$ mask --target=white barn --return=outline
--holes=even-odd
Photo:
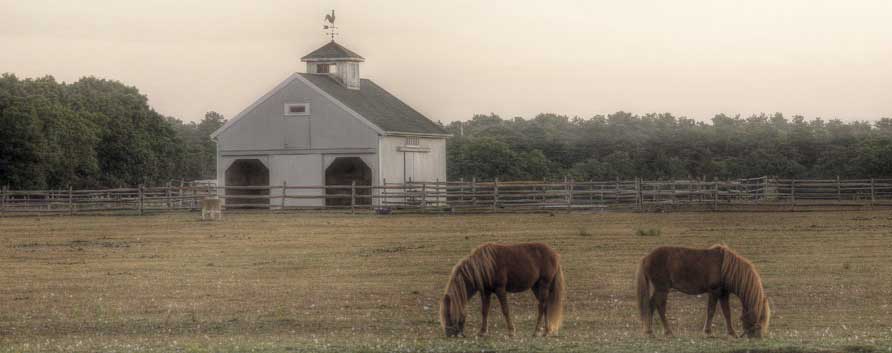
[[[286,183],[290,186],[348,185],[355,181],[357,185],[377,185],[415,181],[444,181],[446,177],[446,139],[449,135],[444,129],[370,80],[361,78],[359,69],[364,58],[333,41],[301,58],[307,65],[306,73],[294,73],[237,115],[210,136],[217,142],[217,184],[221,186],[280,186]],[[287,199],[287,206],[316,206],[349,204],[349,199],[328,198]],[[313,189],[288,190],[289,195],[319,195],[344,191]],[[267,190],[230,190],[229,194],[267,194]],[[280,200],[255,199],[250,201],[279,205]],[[368,204],[370,199],[366,198],[356,202]]]

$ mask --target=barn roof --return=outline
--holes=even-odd
[[[351,111],[355,116],[369,125],[376,131],[383,134],[408,134],[450,136],[447,131],[370,80],[362,78],[359,90],[345,88],[327,74],[317,74],[295,73],[227,122],[210,136],[215,138],[235,124],[261,104],[295,80],[299,80],[313,87],[339,104]]]
[[[326,61],[331,60],[364,61],[364,58],[358,54],[344,47],[332,40],[332,41],[301,58],[301,61]]]
[[[442,135],[449,134],[439,124],[435,123],[370,80],[361,78],[360,89],[348,89],[344,87],[327,74],[312,74],[300,73],[299,75],[370,122],[386,132],[405,133],[432,134]]]

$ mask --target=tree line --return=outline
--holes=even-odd
[[[558,179],[567,176],[580,180],[608,180],[641,177],[648,179],[714,178],[727,179],[767,176],[799,178],[863,178],[892,176],[892,119],[886,117],[874,122],[810,119],[795,115],[789,119],[780,114],[743,117],[718,114],[707,123],[666,113],[641,115],[621,112],[584,118],[544,113],[530,119],[503,119],[495,114],[474,116],[470,121],[456,121],[444,126],[453,136],[447,142],[447,171],[449,179],[518,180]],[[226,121],[222,115],[210,111],[198,122],[186,122],[159,114],[148,105],[148,99],[138,89],[113,80],[85,77],[73,83],[59,83],[52,77],[21,79],[11,74],[0,75],[0,186],[21,189],[116,187],[163,184],[172,180],[214,179],[216,145],[208,136]]]
[[[795,115],[789,120],[779,113],[771,115],[762,114],[746,117],[718,114],[708,123],[666,113],[639,115],[626,112],[619,112],[608,115],[597,115],[587,119],[551,114],[541,114],[532,119],[503,119],[496,115],[476,115],[470,121],[449,123],[445,128],[455,136],[447,142],[449,180],[466,179],[535,180],[560,178],[567,176],[580,180],[608,180],[641,177],[647,179],[728,179],[770,176],[797,178],[853,178],[892,177],[892,119],[883,118],[875,122],[810,119]]]
[[[136,89],[116,81],[85,77],[73,83],[60,83],[50,76],[33,79],[20,79],[11,74],[3,74],[0,78],[0,185],[16,189],[119,187],[139,185],[160,185],[175,179],[195,180],[215,177],[215,145],[208,135],[224,123],[223,116],[210,111],[199,123],[186,123],[174,118],[162,116],[149,106],[147,98]]]

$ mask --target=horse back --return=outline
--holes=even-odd
[[[721,270],[723,255],[721,250],[716,248],[706,249],[696,249],[680,247],[661,247],[652,251],[642,262],[646,275],[655,288],[667,290],[671,288],[687,294],[699,294],[714,291],[721,289]]]
[[[536,283],[542,281],[549,282],[556,276],[559,266],[559,254],[543,243],[525,243],[512,245],[499,245],[493,244],[496,248],[496,274],[493,285],[495,287],[503,287],[510,292],[520,292],[532,288]]]

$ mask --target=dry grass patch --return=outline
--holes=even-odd
[[[857,347],[888,353],[892,336],[888,323],[892,313],[892,281],[885,274],[892,273],[892,221],[886,211],[849,213],[721,213],[607,214],[413,215],[229,214],[224,222],[199,222],[197,214],[175,214],[138,217],[76,217],[0,218],[0,351],[247,351],[420,351],[443,352],[480,351],[602,352],[667,351],[687,352],[749,350],[845,351]],[[770,340],[757,341],[705,338],[700,334],[707,299],[672,294],[669,310],[678,339],[643,339],[634,304],[634,273],[641,256],[658,245],[709,246],[716,243],[726,243],[759,265],[774,311]],[[561,253],[568,286],[567,317],[559,338],[531,339],[535,305],[531,293],[510,296],[520,337],[505,338],[503,319],[493,310],[489,339],[443,340],[436,317],[437,303],[452,265],[481,242],[545,241]],[[467,332],[474,333],[479,323],[479,300],[472,301]],[[642,223],[660,231],[660,236],[630,236]],[[714,330],[721,335],[723,322],[719,315]],[[739,327],[737,306],[735,302],[735,325]]]

